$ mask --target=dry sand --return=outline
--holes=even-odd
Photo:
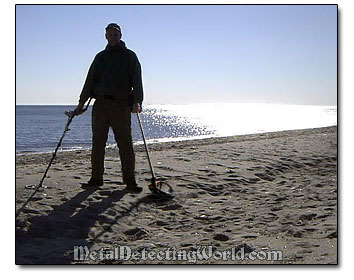
[[[126,246],[141,253],[163,250],[184,250],[192,256],[199,246],[211,246],[214,258],[201,260],[196,258],[196,263],[219,263],[242,264],[250,263],[283,264],[337,264],[337,127],[324,128],[206,139],[150,145],[152,161],[159,179],[166,180],[172,185],[176,195],[174,199],[159,199],[151,196],[148,187],[150,173],[143,146],[136,147],[136,168],[138,184],[145,189],[141,194],[127,194],[121,181],[120,164],[117,149],[109,149],[106,153],[104,186],[97,190],[83,190],[80,183],[87,182],[90,176],[90,151],[60,152],[53,164],[44,183],[48,187],[38,193],[16,220],[16,264],[125,263],[189,263],[181,257],[177,261],[165,260],[129,260],[115,259],[74,261],[74,246],[87,246],[90,250],[111,249]],[[51,154],[16,156],[16,209],[20,208],[33,191],[26,189],[25,185],[38,184],[48,164]],[[228,251],[244,252],[247,257],[251,251],[259,252],[282,251],[283,260],[222,260],[217,252]]]

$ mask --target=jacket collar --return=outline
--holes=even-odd
[[[121,40],[119,44],[115,46],[112,46],[108,44],[107,45],[105,49],[106,51],[110,52],[119,51],[123,49],[126,49],[126,46],[125,42]]]

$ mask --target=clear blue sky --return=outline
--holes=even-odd
[[[109,22],[116,22],[122,27],[123,39],[129,48],[136,52],[142,65],[145,97],[144,104],[179,104],[209,102],[262,102],[292,104],[327,105],[337,105],[337,6],[331,5],[170,5],[16,5],[16,104],[76,104],[89,67],[95,55],[105,47],[104,28]]]

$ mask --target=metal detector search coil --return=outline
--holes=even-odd
[[[172,188],[167,182],[163,181],[157,181],[154,187],[153,183],[149,184],[149,190],[154,194],[161,196],[174,197],[174,193]]]

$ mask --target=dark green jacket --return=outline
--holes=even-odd
[[[114,46],[107,45],[105,49],[96,55],[90,67],[83,89],[81,93],[79,102],[86,102],[89,97],[96,97],[106,95],[111,96],[118,100],[127,100],[131,103],[138,103],[142,104],[143,98],[143,93],[141,73],[141,66],[135,53],[127,48],[122,40],[119,45],[112,47]]]

